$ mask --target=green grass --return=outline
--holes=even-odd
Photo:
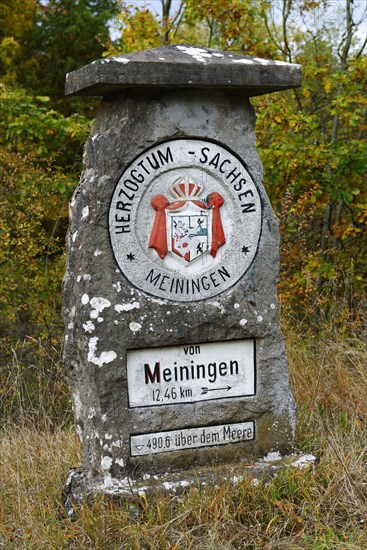
[[[81,452],[78,439],[70,422],[66,387],[57,353],[40,352],[38,369],[32,369],[34,377],[30,385],[30,372],[20,353],[13,354],[12,367],[15,374],[13,386],[8,382],[6,399],[3,392],[4,427],[0,435],[0,548],[9,549],[188,549],[206,550],[235,549],[366,549],[367,545],[367,376],[365,347],[362,339],[330,339],[301,338],[290,333],[287,338],[288,359],[293,389],[298,405],[296,445],[304,451],[314,453],[318,460],[317,468],[301,470],[287,469],[270,483],[255,486],[247,480],[234,486],[227,482],[200,490],[192,489],[180,497],[156,495],[148,500],[141,496],[130,503],[113,503],[99,497],[77,510],[75,520],[68,518],[63,508],[61,494],[69,469],[80,461]],[[53,372],[52,384],[46,375],[48,371]],[[51,400],[53,391],[60,403]]]

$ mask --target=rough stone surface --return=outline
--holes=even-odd
[[[160,474],[213,464],[251,460],[274,451],[284,455],[292,451],[295,414],[295,406],[289,387],[283,340],[277,320],[277,295],[279,231],[277,222],[262,183],[262,168],[255,146],[255,116],[248,99],[238,92],[200,92],[192,90],[138,91],[104,99],[85,148],[83,173],[70,205],[70,227],[67,240],[68,252],[67,268],[63,286],[64,305],[63,312],[66,328],[64,359],[68,372],[77,427],[83,445],[86,482],[93,487],[106,481]],[[182,303],[155,298],[132,286],[119,270],[112,251],[108,230],[108,216],[111,199],[116,185],[127,166],[146,149],[162,141],[186,137],[219,141],[243,159],[257,186],[262,206],[262,230],[256,256],[245,275],[231,288],[208,300]],[[256,395],[250,397],[197,402],[166,406],[129,409],[127,383],[127,349],[239,340],[254,338],[256,349]],[[130,454],[130,435],[243,422],[255,421],[255,438],[251,441],[135,457]]]
[[[99,60],[68,74],[66,81],[66,95],[104,95],[130,88],[184,88],[241,89],[248,96],[254,96],[279,90],[301,86],[301,66],[280,61],[276,61],[240,55],[230,52],[184,45],[172,45]]]

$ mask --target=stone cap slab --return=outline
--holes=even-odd
[[[248,96],[254,96],[301,86],[301,65],[241,55],[232,52],[178,44],[97,60],[79,69],[67,74],[65,90],[66,95],[101,96],[132,88],[147,89],[162,88],[169,89],[182,88],[240,90]]]

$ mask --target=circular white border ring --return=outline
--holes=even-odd
[[[256,256],[262,228],[262,208],[260,195],[256,184],[243,161],[227,147],[214,141],[193,138],[164,141],[144,151],[125,169],[114,189],[109,209],[109,228],[110,242],[118,267],[130,284],[151,296],[177,302],[192,302],[211,298],[229,289],[246,273]],[[219,216],[225,239],[214,254],[209,237],[206,251],[189,262],[172,250],[170,223],[176,210],[176,215],[193,214],[195,202],[203,207],[201,212],[211,236],[210,226],[214,208],[207,199],[212,192],[218,194],[224,201],[215,214],[217,221]],[[165,243],[167,251],[160,256],[156,248],[148,247],[151,240],[157,214],[150,201],[159,196],[162,203],[171,207],[167,210],[162,206],[160,221],[165,220],[166,230],[161,223],[158,240]],[[194,182],[199,192],[195,197],[188,193],[180,199],[180,207],[176,208],[178,200],[172,194],[172,186],[180,182]]]

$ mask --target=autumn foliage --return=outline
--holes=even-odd
[[[1,93],[0,146],[1,171],[0,234],[0,304],[2,315],[0,334],[2,341],[16,341],[26,336],[48,338],[54,343],[60,342],[60,290],[64,261],[64,240],[67,227],[67,206],[80,173],[82,149],[96,104],[87,100],[63,98],[61,87],[65,72],[99,57],[159,46],[163,43],[190,43],[297,63],[303,65],[304,83],[301,89],[262,96],[252,100],[257,113],[257,145],[264,167],[265,186],[280,222],[282,241],[279,290],[282,306],[308,327],[318,330],[330,325],[347,332],[363,329],[366,285],[366,229],[367,213],[365,183],[367,156],[367,56],[359,16],[350,0],[340,3],[340,9],[328,18],[328,2],[284,0],[277,14],[272,3],[264,1],[205,0],[198,2],[183,0],[179,6],[163,0],[160,15],[148,6],[108,0],[29,0],[25,2],[2,0],[0,41]],[[109,38],[108,22],[113,23],[114,39]]]

